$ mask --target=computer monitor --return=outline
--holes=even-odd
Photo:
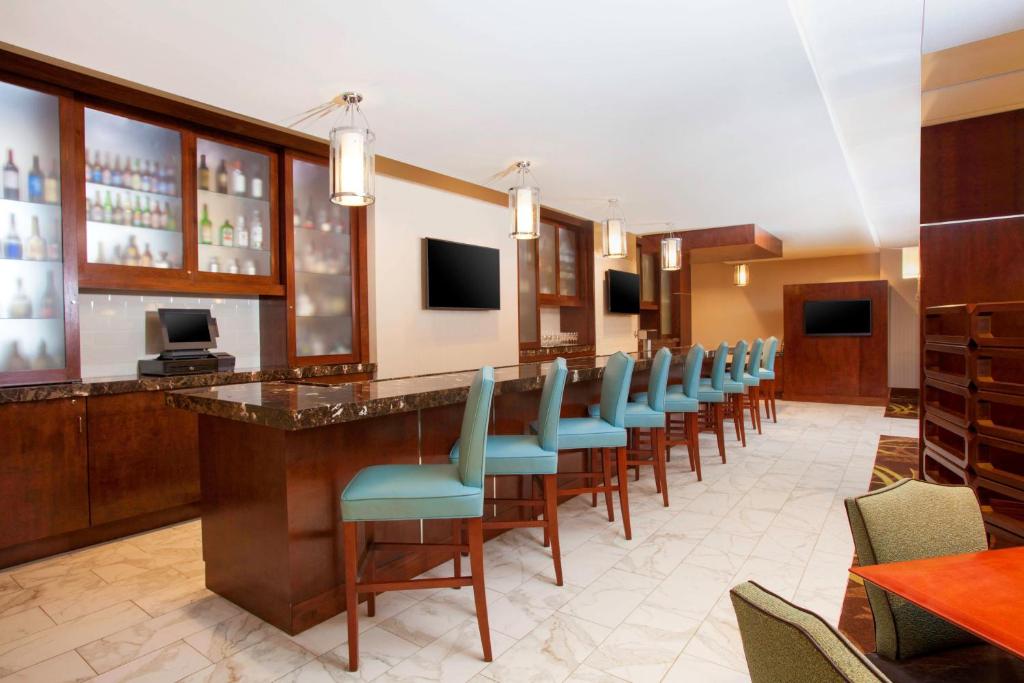
[[[216,322],[208,309],[168,309],[160,308],[158,312],[162,341],[164,350],[169,351],[206,350],[215,347],[218,334]]]

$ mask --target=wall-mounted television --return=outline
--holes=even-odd
[[[872,332],[872,303],[870,299],[859,299],[857,300],[835,300],[805,301],[803,313],[804,323],[804,334],[808,336],[870,336]]]
[[[639,277],[636,273],[614,270],[607,270],[606,275],[606,293],[608,313],[636,314],[640,313],[640,282]]]
[[[424,292],[425,308],[432,309],[500,310],[500,251],[496,249],[430,238],[425,238],[423,242],[424,260]]]

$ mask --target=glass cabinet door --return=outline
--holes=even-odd
[[[3,240],[0,267],[0,383],[19,383],[19,377],[45,376],[47,371],[58,374],[66,367],[65,348],[63,242],[60,179],[60,105],[58,97],[0,81],[0,129],[2,133],[3,194],[0,200],[0,232]]]
[[[353,307],[352,224],[355,210],[329,202],[328,167],[324,165],[293,159],[291,168],[293,267],[294,274],[292,312],[295,322],[295,356],[303,357],[347,355],[353,353]]]
[[[577,244],[575,231],[560,226],[558,230],[559,288],[559,295],[565,297],[576,298],[578,294],[577,277]]]
[[[640,256],[641,294],[641,303],[657,304],[657,297],[656,278],[657,276],[655,252],[641,252]]]
[[[518,240],[518,285],[519,307],[519,343],[534,343],[539,342],[539,323],[537,293],[537,270],[536,255],[537,245],[534,240]]]
[[[86,263],[179,270],[183,269],[181,178],[181,134],[174,130],[86,107],[84,112],[85,146]]]
[[[201,138],[197,140],[197,198],[198,270],[204,273],[223,273],[253,276],[272,276],[271,247],[270,157],[266,154]]]
[[[557,247],[557,228],[550,224],[541,222],[539,228],[539,293],[543,295],[557,295],[558,284],[557,269],[558,252]]]

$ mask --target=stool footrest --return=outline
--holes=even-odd
[[[558,489],[558,496],[570,496],[594,493],[616,492],[620,489],[618,485],[614,485],[610,486],[600,486],[576,488],[564,489]]]
[[[501,503],[522,506],[543,506],[546,502],[542,499],[532,499],[510,498],[485,498],[484,502],[485,505]]]
[[[471,586],[473,580],[471,576],[455,577],[416,579],[404,581],[367,583],[358,583],[356,587],[357,593],[379,593],[397,590],[404,590],[448,588]]]
[[[439,543],[389,542],[375,542],[367,548],[368,552],[399,550],[426,550],[449,551],[453,552],[457,551],[468,552],[469,548],[468,544]]]
[[[484,529],[509,529],[530,527],[542,528],[547,526],[547,522],[540,520],[495,520],[491,521],[484,521],[483,524]]]

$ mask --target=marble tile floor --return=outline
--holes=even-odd
[[[630,487],[634,540],[625,542],[619,522],[608,524],[602,512],[578,497],[559,508],[566,586],[554,587],[549,555],[539,546],[537,530],[516,530],[486,544],[486,575],[494,662],[482,662],[470,589],[391,593],[379,597],[376,618],[361,617],[361,672],[347,674],[344,614],[292,638],[203,588],[199,522],[191,522],[0,571],[0,682],[61,681],[287,681],[297,683],[350,680],[409,681],[745,681],[746,667],[727,589],[749,578],[837,622],[853,548],[841,500],[866,490],[880,433],[916,437],[917,421],[882,417],[883,408],[779,402],[779,424],[765,423],[763,435],[749,434],[747,449],[727,441],[728,464],[720,464],[712,435],[702,435],[704,482],[695,482],[680,448],[669,465],[671,508],[663,508],[649,472]]]

